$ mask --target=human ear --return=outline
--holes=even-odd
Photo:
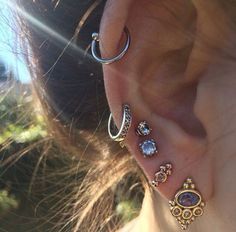
[[[131,45],[126,55],[118,62],[103,66],[106,92],[111,111],[118,126],[121,119],[122,104],[129,103],[133,117],[133,121],[126,140],[126,146],[133,155],[149,180],[153,179],[155,173],[163,163],[173,163],[173,173],[166,182],[161,185],[156,189],[165,197],[171,199],[176,191],[182,184],[187,177],[192,177],[206,200],[212,195],[212,159],[207,155],[207,134],[204,127],[196,113],[196,102],[198,98],[198,74],[203,71],[209,59],[205,57],[203,62],[196,63],[195,69],[191,78],[186,77],[186,70],[191,74],[190,63],[194,47],[197,19],[196,8],[188,1],[180,1],[126,0],[122,1],[108,0],[104,12],[100,29],[100,46],[102,57],[112,56],[118,52],[125,38],[123,30],[126,25],[131,33]],[[135,133],[137,125],[143,120],[147,121],[152,128],[151,137],[157,142],[159,153],[153,157],[145,159],[140,152],[139,144],[143,139]]]

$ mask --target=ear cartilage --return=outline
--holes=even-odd
[[[150,134],[152,130],[151,128],[146,121],[141,121],[138,125],[136,130],[136,134],[139,136],[146,136]]]
[[[166,163],[168,164],[162,165],[160,166],[159,171],[155,173],[154,178],[154,179],[149,182],[153,187],[157,187],[161,184],[166,182],[168,179],[168,178],[172,173],[172,164],[170,163]]]
[[[203,215],[203,208],[205,204],[202,200],[202,196],[198,190],[196,190],[195,185],[190,177],[184,183],[182,189],[179,190],[176,194],[174,198],[174,200],[169,202],[170,208],[170,210],[172,214],[180,224],[182,229],[184,230],[188,229],[188,226],[197,218]]]
[[[158,153],[158,148],[156,143],[154,139],[148,139],[144,141],[139,144],[139,146],[140,150],[144,157],[144,158],[151,157],[156,154]]]

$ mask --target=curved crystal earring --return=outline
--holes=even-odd
[[[112,130],[114,127],[112,128],[113,117],[112,114],[110,114],[108,122],[108,133],[111,139],[117,142],[123,142],[123,141],[126,137],[129,129],[131,125],[132,119],[131,113],[129,105],[125,104],[123,107],[122,120],[120,129],[117,129],[118,132],[114,134],[113,134]],[[123,143],[120,143],[122,147],[123,147]]]

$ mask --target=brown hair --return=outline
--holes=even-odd
[[[72,231],[115,231],[124,223],[119,216],[114,214],[114,208],[118,201],[116,191],[120,190],[122,185],[124,190],[130,190],[125,193],[126,197],[139,197],[139,202],[143,195],[143,188],[146,184],[145,177],[131,155],[108,138],[106,125],[109,112],[103,84],[101,66],[94,62],[86,52],[90,42],[91,33],[98,30],[98,23],[101,16],[105,1],[60,1],[54,1],[40,0],[38,1],[18,1],[18,14],[22,29],[25,33],[25,44],[29,43],[32,52],[28,59],[31,69],[31,74],[33,78],[33,86],[35,97],[39,99],[44,112],[50,133],[62,149],[74,159],[74,167],[70,167],[66,175],[76,176],[76,181],[73,186],[73,196],[65,205],[61,205],[63,218],[69,222],[63,222],[63,226],[59,225],[60,231],[70,227]]]

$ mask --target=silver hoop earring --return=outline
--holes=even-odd
[[[123,114],[122,119],[121,126],[119,130],[117,128],[118,132],[114,135],[111,131],[112,131],[112,124],[113,118],[112,114],[110,114],[108,122],[108,133],[111,139],[117,142],[122,142],[125,138],[127,135],[129,129],[131,125],[132,119],[131,113],[129,105],[125,104],[123,108]]]
[[[129,31],[127,27],[125,27],[124,30],[125,33],[127,38],[126,41],[126,43],[123,49],[117,56],[110,58],[107,59],[99,57],[96,51],[96,43],[99,42],[99,34],[97,33],[93,33],[92,36],[93,42],[92,40],[91,49],[92,55],[97,62],[104,64],[110,64],[119,60],[125,55],[128,50],[128,49],[130,45],[131,39]]]

